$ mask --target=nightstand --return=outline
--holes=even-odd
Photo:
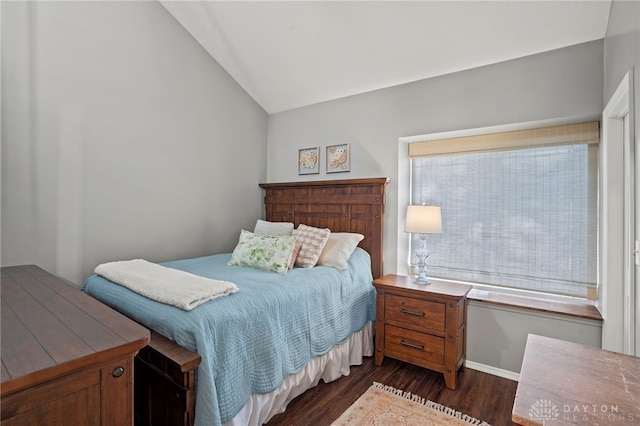
[[[446,386],[455,390],[457,370],[464,364],[466,351],[466,317],[467,295],[472,286],[435,280],[428,285],[414,284],[411,277],[396,275],[386,275],[377,279],[373,283],[377,291],[375,351],[375,364],[380,366],[386,356],[427,368],[444,374]]]

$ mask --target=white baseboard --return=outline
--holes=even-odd
[[[465,362],[465,367],[471,369],[479,371],[507,379],[515,381],[519,381],[520,374],[506,370],[483,364],[467,360]]]

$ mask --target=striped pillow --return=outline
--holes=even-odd
[[[293,251],[289,262],[288,269],[290,270],[294,268],[296,260],[302,245],[302,243],[296,239]]]
[[[323,249],[326,244],[330,234],[330,230],[327,228],[322,229],[300,224],[292,233],[302,245],[296,259],[295,265],[299,267],[303,267],[307,268],[314,267],[317,263]]]

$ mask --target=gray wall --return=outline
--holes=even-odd
[[[564,315],[532,311],[474,301],[470,301],[468,309],[467,348],[467,366],[508,378],[516,378],[520,371],[528,334],[535,334],[568,341],[599,347],[601,342],[601,321],[577,318]]]
[[[604,40],[604,106],[609,101],[627,71],[634,69],[634,78],[635,124],[640,123],[640,1],[622,1],[616,0],[612,2],[606,36]],[[636,137],[640,136],[640,132],[636,131]]]
[[[307,180],[311,176],[297,176],[297,149],[348,142],[352,145],[351,173],[313,176],[313,180],[383,176],[391,177],[387,199],[385,241],[385,271],[396,272],[397,247],[399,138],[457,130],[570,117],[600,116],[603,106],[603,41],[598,41],[280,113],[269,117],[200,47],[159,4],[152,2],[115,2],[23,3],[2,1],[2,265],[34,263],[79,284],[99,262],[143,256],[152,262],[232,250],[240,227],[250,227],[262,211],[259,181]],[[473,302],[469,314],[469,360],[497,369],[518,372],[525,338],[528,331],[598,345],[598,327],[547,315],[543,317]]]
[[[391,178],[388,190],[385,224],[385,272],[395,272],[396,263],[398,176],[398,150],[399,138],[417,135],[578,116],[598,117],[602,111],[602,40],[584,44],[501,63],[336,100],[271,115],[269,121],[268,179],[272,182],[309,179],[309,175],[298,177],[296,166],[297,149],[306,147],[330,145],[341,142],[351,142],[352,155],[351,172],[347,174],[312,175],[313,180],[386,176]],[[321,167],[324,172],[324,158]]]
[[[79,285],[100,262],[139,257],[156,262],[233,250],[241,227],[251,227],[262,213],[261,192],[257,184],[266,179],[267,115],[158,2],[2,2],[2,265],[36,264]]]
[[[385,211],[384,256],[386,274],[397,272],[396,259],[398,251],[398,215],[399,181],[406,179],[398,163],[406,163],[399,153],[399,139],[419,135],[512,124],[550,120],[600,117],[603,107],[603,41],[600,40],[506,62],[420,81],[271,115],[269,121],[268,181],[272,182],[306,180],[309,176],[298,176],[296,168],[297,150],[305,147],[330,145],[342,142],[351,142],[352,154],[351,173],[326,175],[323,158],[321,175],[312,175],[313,180],[386,176],[391,178]],[[475,301],[469,306],[468,343],[467,357],[470,366],[507,377],[516,377],[520,369],[527,333],[535,333],[596,346],[600,345],[600,327],[598,322],[578,321],[555,315],[537,314],[523,310],[502,308]]]

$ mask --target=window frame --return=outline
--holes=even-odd
[[[410,243],[411,235],[404,232],[404,216],[406,212],[406,207],[411,203],[411,161],[409,155],[409,145],[416,142],[431,141],[440,139],[463,138],[471,136],[477,136],[494,133],[517,131],[540,127],[549,127],[593,121],[599,121],[601,117],[591,115],[586,116],[528,122],[443,132],[404,137],[398,139],[398,163],[397,248],[396,269],[398,274],[410,275]],[[599,299],[591,300],[580,297],[498,286],[472,282],[464,282],[473,286],[474,290],[485,292],[527,297],[564,302],[597,305]],[[600,289],[600,276],[598,275],[596,285]],[[601,238],[600,229],[598,229],[598,240]],[[600,263],[600,256],[599,252],[596,260]],[[597,209],[601,201],[599,199]],[[455,282],[455,280],[446,280]]]

